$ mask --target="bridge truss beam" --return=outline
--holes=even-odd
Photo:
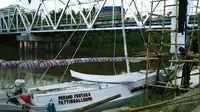
[[[46,5],[49,0],[41,0],[41,2],[39,3],[36,11],[32,11],[18,5],[12,5],[8,7],[0,9],[0,34],[5,34],[28,33],[51,32],[79,31],[106,30],[110,30],[121,29],[121,24],[120,20],[114,20],[114,14],[112,15],[112,19],[108,21],[99,21],[99,17],[102,9],[105,6],[107,6],[109,1],[113,1],[113,4],[108,4],[114,8],[115,4],[113,0],[88,0],[84,1],[80,0],[60,0],[55,2],[63,3],[63,8],[59,9],[60,10],[60,14],[53,13],[51,14]],[[142,12],[142,8],[140,11],[138,15],[132,1],[136,2],[136,0],[124,0],[126,5],[125,10],[125,16],[129,15],[125,21],[125,29],[134,29],[149,28],[148,24],[149,12]],[[162,22],[159,23],[156,19],[152,24],[152,28],[162,28]],[[166,20],[165,25],[166,28],[171,28],[170,17],[168,14],[169,21]],[[153,8],[155,12],[160,3],[162,5],[162,0],[156,4]],[[148,9],[143,2],[143,0],[139,0],[142,7],[144,7],[147,11]],[[59,12],[55,8],[55,12]],[[145,26],[143,28],[142,22]],[[142,18],[142,20],[139,19]],[[170,8],[169,11],[170,12]]]

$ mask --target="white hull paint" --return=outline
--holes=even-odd
[[[109,78],[110,83],[106,82],[107,83],[101,82],[77,81],[67,82],[66,83],[43,86],[28,89],[28,93],[34,93],[31,98],[31,110],[40,110],[47,111],[47,106],[51,99],[55,105],[56,111],[60,111],[61,112],[66,111],[64,112],[69,111],[69,112],[77,108],[80,108],[94,103],[110,97],[119,94],[121,95],[121,97],[98,106],[90,109],[88,111],[94,112],[100,111],[111,108],[122,106],[126,104],[131,98],[140,94],[144,93],[144,90],[140,90],[132,92],[133,89],[142,86],[145,82],[145,72],[140,72],[144,75],[143,78],[139,79],[134,82],[124,83],[120,83],[116,84],[116,82],[112,83],[111,82]],[[21,110],[22,108],[21,106],[17,106],[13,104],[10,103],[6,104],[6,101],[0,101],[0,110]],[[148,80],[149,83],[156,79],[156,71],[150,73]],[[192,81],[195,86],[198,82],[198,75],[195,75],[191,77],[191,83]],[[193,69],[191,73],[191,74],[195,74],[199,73],[197,69]],[[183,72],[179,68],[177,76],[181,77],[182,73]],[[1,98],[7,98],[6,94],[2,92],[0,95]],[[132,74],[139,73],[137,72],[133,72],[135,73],[130,73]],[[178,85],[180,82],[180,80],[178,80]],[[97,79],[100,81],[103,79]]]
[[[140,90],[133,92],[130,91],[134,89],[141,86],[145,83],[145,78],[144,78],[131,83],[114,84],[110,83],[95,82],[81,81],[76,81],[65,83],[39,87],[33,88],[28,89],[28,92],[31,93],[37,92],[37,94],[33,94],[31,97],[31,105],[32,103],[31,109],[40,109],[46,111],[47,111],[46,108],[51,99],[55,105],[56,111],[71,111],[77,108],[83,107],[113,96],[119,94],[121,95],[121,97],[106,103],[98,106],[87,111],[100,111],[105,109],[112,108],[120,106],[123,106],[129,100],[133,97],[143,93],[144,91],[145,90]],[[150,82],[156,79],[156,72],[152,72],[150,76],[148,81]],[[8,109],[5,105],[5,101],[3,104],[1,101],[0,106],[0,110],[4,110]],[[14,105],[9,104],[10,108],[9,109],[15,109],[13,110],[19,109],[20,111],[21,107],[20,106],[18,107]]]
[[[114,100],[110,102],[115,102],[115,101],[129,98],[138,95],[138,93],[133,92],[132,94],[131,90],[133,89],[141,86],[146,83],[145,82],[145,78],[143,78],[131,83],[118,84],[104,83],[81,81],[69,83],[65,83],[65,85],[69,85],[69,86],[57,91],[48,92],[45,94],[34,94],[32,97],[31,102],[33,105],[40,106],[44,106],[48,105],[49,101],[52,99],[53,102],[57,111],[62,111],[71,110],[89,105],[102,100],[116,95],[120,93],[121,97],[115,100]],[[149,83],[156,79],[156,72],[152,72],[154,73],[149,73],[151,74],[148,80]],[[49,86],[39,87],[40,90],[45,91],[45,88],[50,88]],[[38,88],[34,88],[31,90],[33,90]],[[58,85],[59,88],[62,87]]]

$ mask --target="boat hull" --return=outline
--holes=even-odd
[[[48,92],[44,94],[34,94],[31,98],[31,102],[33,105],[40,106],[46,106],[52,100],[54,104],[57,111],[64,111],[69,110],[69,111],[74,109],[83,107],[100,101],[107,98],[120,94],[121,96],[120,98],[116,99],[102,105],[96,107],[90,110],[94,111],[94,109],[98,107],[97,111],[98,110],[102,110],[105,109],[109,107],[111,108],[116,107],[122,105],[124,105],[127,100],[134,96],[138,96],[136,95],[141,94],[145,91],[141,90],[140,90],[133,92],[131,91],[137,88],[143,86],[145,82],[145,78],[144,78],[140,80],[135,81],[137,82],[119,84],[101,83],[84,81],[76,82],[77,83],[81,83],[83,84],[63,89],[59,91],[49,92]],[[148,81],[149,83],[156,79],[156,73],[152,74],[151,73],[151,77],[149,77]],[[42,87],[40,88],[44,91],[45,91],[45,87]],[[67,84],[65,85],[71,85],[69,84],[65,83]],[[112,103],[112,106],[109,104]],[[50,87],[46,87],[47,88],[49,88]]]
[[[56,85],[52,85],[35,88],[32,88],[28,89],[29,92],[35,90],[39,92],[32,95],[31,96],[31,102],[30,109],[33,110],[37,111],[38,110],[43,111],[47,111],[47,106],[51,100],[54,104],[57,111],[61,112],[62,111],[71,111],[75,109],[83,107],[98,102],[102,100],[116,95],[120,93],[121,97],[116,99],[100,105],[90,109],[88,111],[94,112],[117,107],[122,106],[123,106],[128,103],[129,99],[130,101],[132,96],[133,97],[143,93],[145,91],[143,90],[138,90],[133,92],[134,89],[143,86],[145,82],[145,78],[144,78],[140,80],[135,81],[137,82],[119,84],[105,83],[96,82],[80,81],[65,83]],[[21,106],[17,106],[13,104],[6,104],[6,101],[2,102],[0,102],[0,110],[19,110],[19,112],[22,108]],[[148,79],[149,83],[156,79],[156,73],[153,73]],[[6,94],[2,95],[2,97],[7,97]],[[50,87],[54,88],[52,89],[54,90],[50,90]],[[62,86],[66,86],[63,89]]]

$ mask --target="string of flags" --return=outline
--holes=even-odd
[[[64,66],[73,64],[77,63],[81,63],[96,62],[118,62],[122,61],[126,59],[125,57],[102,57],[100,58],[82,58],[66,59],[59,59],[57,60],[55,59],[42,61],[38,60],[18,61],[10,61],[0,60],[0,67],[7,68],[22,68],[26,69],[35,68],[46,68],[58,66]]]

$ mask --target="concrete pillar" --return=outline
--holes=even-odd
[[[19,48],[20,54],[22,52],[23,46],[23,42],[21,40],[19,43]]]
[[[37,59],[37,54],[38,42],[36,41],[34,42],[35,46],[35,59]]]
[[[27,43],[28,42],[24,41],[24,52],[27,53]]]
[[[30,51],[30,41],[27,41],[27,53],[31,52]]]

